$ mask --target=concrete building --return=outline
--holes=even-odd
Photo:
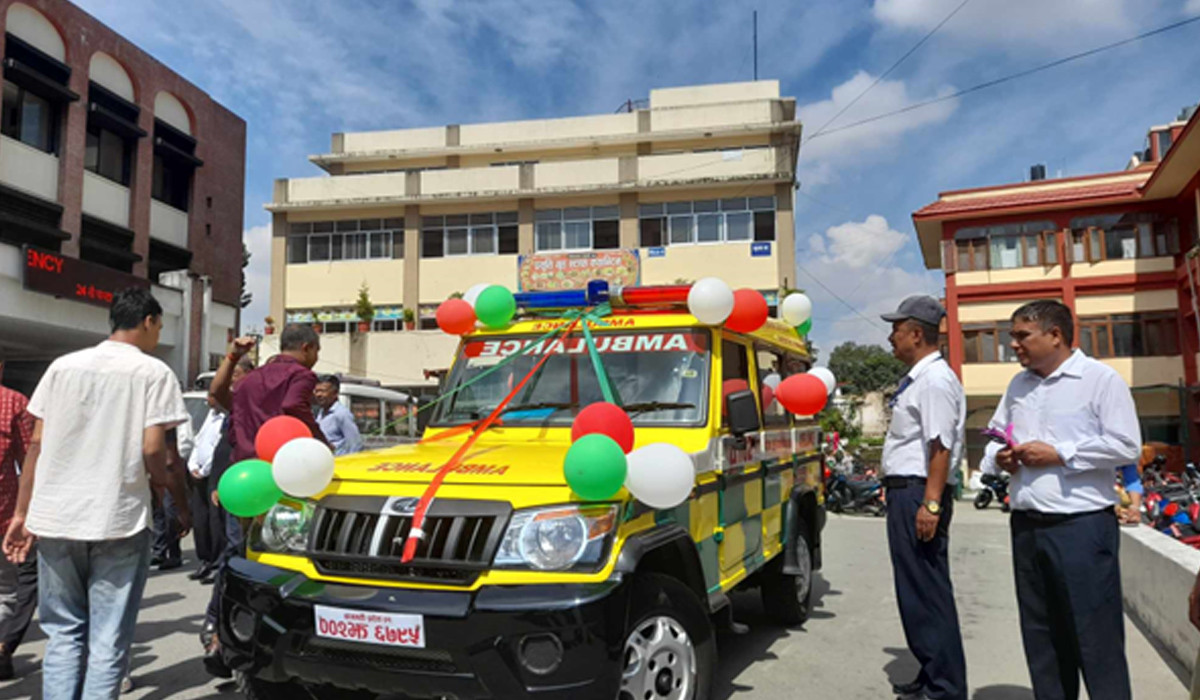
[[[1029,182],[940,193],[937,200],[912,214],[927,268],[944,270],[948,321],[949,360],[962,379],[968,400],[968,465],[976,469],[984,444],[980,435],[1008,383],[1020,369],[1008,345],[1009,317],[1020,304],[1045,297],[1062,301],[1077,314],[1077,346],[1118,370],[1134,390],[1145,439],[1185,447],[1196,443],[1198,411],[1194,391],[1200,347],[1197,324],[1197,235],[1200,206],[1200,129],[1193,109],[1185,109],[1178,120],[1150,129],[1145,148],[1137,152],[1123,171],[1047,180],[1042,166],[1034,166]]]
[[[599,276],[617,284],[667,284],[715,275],[735,286],[761,289],[773,304],[780,290],[794,284],[793,184],[800,132],[793,98],[781,98],[776,80],[653,90],[645,107],[614,114],[502,123],[469,124],[333,135],[331,152],[310,157],[327,175],[276,181],[274,199],[266,208],[273,213],[271,320],[277,328],[290,321],[315,323],[324,332],[321,370],[366,376],[391,386],[429,385],[426,372],[446,368],[456,340],[437,331],[433,315],[439,303],[481,281],[527,290],[567,288]],[[364,284],[377,311],[370,332],[361,332],[353,304]],[[404,322],[406,309],[411,314],[412,330]]]
[[[227,339],[237,329],[241,282],[245,123],[209,96],[66,0],[0,0],[0,53],[3,57],[3,113],[0,125],[0,350],[7,357],[5,383],[28,393],[53,357],[95,343],[108,335],[107,306],[113,292],[134,285],[150,286],[166,311],[160,353],[186,384],[223,354]]]

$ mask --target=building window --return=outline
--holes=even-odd
[[[4,135],[47,153],[55,154],[57,146],[57,108],[53,102],[9,81],[4,81],[2,103],[1,130]]]
[[[293,264],[312,262],[347,261],[377,259],[402,259],[404,248],[404,220],[400,218],[384,219],[344,220],[335,222],[294,223],[290,225],[288,241],[287,262]]]
[[[500,212],[422,217],[421,258],[431,258],[476,255],[508,255],[518,253],[518,228],[516,212]]]
[[[89,124],[86,131],[85,169],[122,185],[128,186],[130,179],[131,148],[130,143],[117,133],[94,124]]]
[[[964,363],[1004,363],[1017,361],[1016,354],[1011,350],[1010,340],[1011,322],[991,322],[993,323],[963,324]]]
[[[1071,220],[1072,240],[1072,256],[1074,262],[1088,262],[1170,256],[1179,253],[1178,221],[1174,219],[1165,219],[1153,213],[1119,214],[1076,218]]]
[[[959,272],[1057,265],[1057,237],[1053,221],[1034,221],[984,227],[969,227],[958,230],[955,235]]]
[[[1175,312],[1155,312],[1149,313],[1121,314],[1079,317],[1079,346],[1089,356],[1101,358],[1159,356],[1173,356],[1179,354],[1178,324]]]
[[[644,247],[730,242],[771,241],[775,240],[775,197],[728,198],[730,199],[675,202],[660,204],[642,204],[639,208],[639,244]]]
[[[542,210],[535,212],[535,250],[539,252],[603,249],[619,248],[619,207],[615,206],[582,207]]]

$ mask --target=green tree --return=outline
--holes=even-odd
[[[906,366],[885,349],[877,345],[861,345],[851,342],[846,342],[836,347],[829,356],[828,367],[834,374],[845,393],[859,395],[882,390],[897,384],[907,371]]]
[[[370,324],[374,317],[375,313],[375,308],[369,297],[369,285],[364,281],[360,287],[358,295],[355,304],[355,310],[356,314],[361,321]]]
[[[250,261],[252,254],[249,250],[245,242],[243,242],[241,284],[240,307],[245,308],[252,302],[253,298],[252,292],[247,291],[246,270]]]
[[[855,408],[852,404],[848,404],[844,411],[837,408],[830,404],[818,414],[817,418],[822,430],[827,436],[836,430],[842,442],[847,444],[857,442],[861,437],[861,430],[854,419]]]

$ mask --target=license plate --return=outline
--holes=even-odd
[[[422,615],[371,612],[316,605],[314,609],[314,619],[316,634],[320,637],[331,639],[402,647],[425,648],[424,620]]]

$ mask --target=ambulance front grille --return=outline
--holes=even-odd
[[[507,502],[435,500],[424,522],[425,538],[419,541],[415,556],[410,563],[400,563],[401,555],[412,526],[412,513],[387,513],[385,498],[332,496],[322,500],[316,511],[309,542],[309,555],[319,571],[331,575],[465,585],[472,583],[491,562],[512,508]]]

